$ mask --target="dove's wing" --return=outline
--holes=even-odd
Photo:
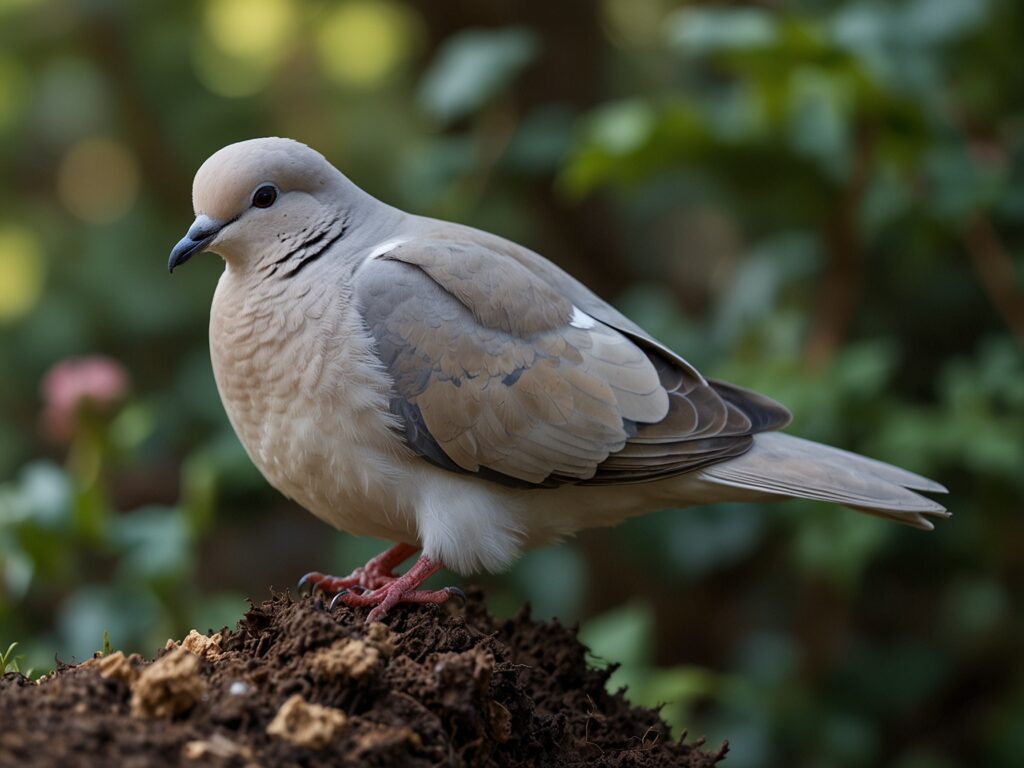
[[[617,313],[587,291],[585,311],[541,272],[511,254],[474,241],[423,239],[408,242],[362,264],[354,273],[354,297],[395,387],[390,408],[403,422],[406,442],[421,456],[445,468],[517,485],[556,485],[562,483],[633,483],[669,477],[748,451],[752,432],[784,425],[789,414],[774,402],[735,387],[706,381],[693,367],[650,339],[627,320],[616,328]]]

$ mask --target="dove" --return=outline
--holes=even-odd
[[[209,338],[213,372],[228,419],[252,461],[271,485],[329,525],[354,535],[380,537],[395,545],[343,578],[313,571],[301,581],[349,605],[372,607],[367,619],[378,620],[398,603],[442,603],[458,592],[453,588],[423,590],[423,581],[444,567],[463,574],[504,571],[526,550],[553,543],[584,530],[658,510],[729,501],[820,500],[925,529],[948,512],[922,493],[945,493],[943,485],[894,466],[784,433],[791,414],[769,397],[708,377],[550,261],[523,246],[478,229],[403,212],[367,194],[316,151],[288,138],[260,138],[228,145],[200,166],[193,184],[194,222],[169,255],[170,272],[203,250],[219,254],[225,264],[211,304]],[[404,574],[397,568],[418,553]]]

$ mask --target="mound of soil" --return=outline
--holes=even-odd
[[[614,766],[619,767],[712,766],[725,755],[725,744],[713,754],[667,738],[668,730],[655,711],[630,707],[620,694],[610,695],[604,690],[609,671],[590,668],[574,631],[555,623],[534,623],[525,612],[513,620],[498,621],[484,612],[479,594],[471,594],[465,610],[433,606],[395,609],[384,624],[365,624],[365,610],[339,607],[329,612],[318,599],[280,594],[246,612],[236,629],[206,636],[193,632],[178,644],[172,642],[151,661],[117,652],[76,665],[63,665],[36,683],[9,673],[0,682],[0,765],[74,766],[78,765],[373,766]]]

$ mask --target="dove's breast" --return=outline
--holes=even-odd
[[[266,279],[261,281],[234,275],[229,268],[219,282],[211,310],[210,345],[215,378],[228,418],[253,462],[274,487],[332,525],[357,534],[415,542],[415,521],[401,495],[406,450],[393,428],[393,418],[388,410],[388,381],[372,353],[371,342],[343,292],[329,282]]]

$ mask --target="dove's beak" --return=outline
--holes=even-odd
[[[204,215],[198,215],[185,237],[180,240],[171,251],[168,262],[168,269],[170,273],[177,267],[186,262],[196,253],[203,251],[218,235],[225,224]]]

